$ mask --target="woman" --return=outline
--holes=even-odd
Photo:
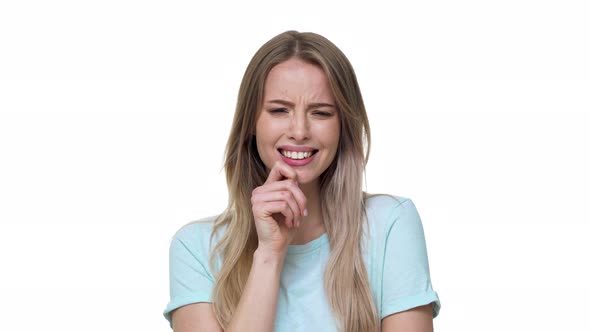
[[[230,197],[227,209],[219,216],[187,225],[177,232],[170,246],[170,264],[171,300],[164,314],[176,331],[432,331],[432,318],[438,314],[440,303],[431,285],[423,231],[419,215],[410,199],[385,195],[368,196],[362,190],[362,179],[370,145],[369,124],[353,68],[344,55],[334,44],[318,34],[288,31],[273,38],[260,48],[249,64],[241,84],[236,111],[226,150],[225,168]]]

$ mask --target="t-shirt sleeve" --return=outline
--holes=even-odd
[[[203,252],[203,245],[198,243],[199,235],[195,234],[191,236],[181,231],[173,237],[170,246],[169,255],[170,300],[163,314],[172,328],[171,312],[176,309],[187,304],[203,302],[211,302],[211,296],[214,283],[214,279],[208,267],[208,254]]]
[[[424,232],[421,220],[414,204],[410,199],[406,199],[396,208],[391,217],[392,221],[386,238],[383,277],[383,287],[382,291],[383,297],[381,312],[381,319],[389,315],[432,303],[433,307],[433,318],[438,315],[440,308],[440,302],[437,293],[432,289]]]

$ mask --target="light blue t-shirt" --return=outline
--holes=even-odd
[[[424,232],[420,217],[412,201],[402,197],[380,195],[369,198],[367,202],[368,238],[363,250],[363,256],[376,306],[381,319],[389,315],[433,302],[433,317],[437,316],[440,309],[440,301],[431,284]],[[274,330],[278,332],[320,331],[325,332],[337,331],[337,325],[334,319],[323,288],[323,273],[330,254],[329,242],[326,232],[319,237],[303,245],[289,245],[281,276]],[[202,302],[212,302],[211,296],[214,283],[214,278],[208,263],[210,251],[221,235],[217,233],[210,248],[209,243],[213,224],[211,220],[191,223],[181,228],[173,237],[170,248],[170,300],[164,312],[165,318],[171,322],[170,313],[175,309],[188,304]]]

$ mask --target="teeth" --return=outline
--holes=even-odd
[[[285,156],[285,157],[298,160],[308,158],[312,155],[312,152],[304,152],[286,151],[284,150],[280,152]]]

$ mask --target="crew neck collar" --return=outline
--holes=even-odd
[[[308,253],[326,245],[329,243],[327,234],[328,233],[324,232],[317,238],[307,243],[300,245],[289,245],[287,255],[292,255]]]

